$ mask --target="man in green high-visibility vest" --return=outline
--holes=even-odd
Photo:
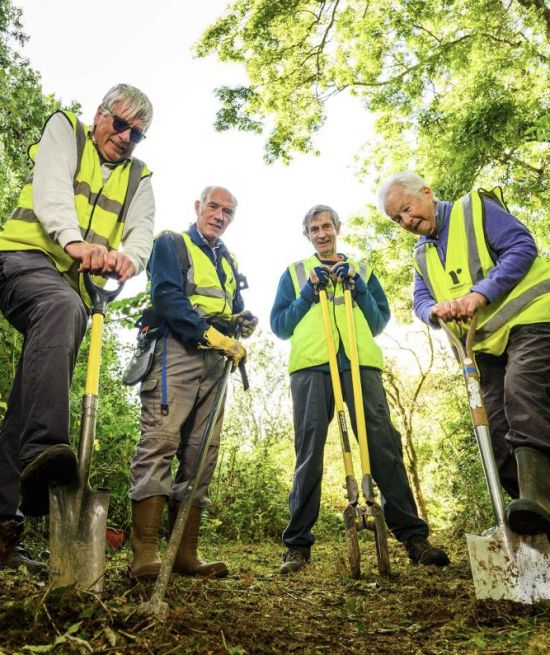
[[[141,91],[127,84],[120,84],[109,90],[97,110],[91,126],[84,125],[72,112],[58,111],[48,119],[39,142],[30,148],[29,153],[34,162],[33,171],[20,193],[18,204],[0,234],[0,308],[6,319],[25,337],[0,436],[0,567],[16,567],[22,564],[35,571],[38,567],[21,548],[24,515],[41,516],[49,512],[48,484],[69,485],[78,481],[77,461],[69,443],[69,391],[78,350],[87,326],[87,298],[82,285],[82,272],[114,277],[123,282],[143,270],[150,254],[154,224],[154,201],[149,171],[145,164],[132,156],[137,143],[143,140],[152,119],[152,104]]]
[[[340,229],[339,215],[328,205],[316,205],[307,212],[303,222],[303,232],[316,251],[307,259],[290,265],[281,278],[271,315],[271,328],[277,336],[291,341],[291,351],[289,363],[290,385],[293,402],[296,458],[293,484],[289,499],[291,517],[282,537],[287,549],[279,572],[286,574],[300,570],[309,560],[314,538],[312,530],[319,514],[323,468],[323,455],[329,424],[334,412],[334,402],[322,316],[316,288],[327,288],[330,316],[334,317],[333,334],[344,399],[348,407],[354,432],[356,428],[354,400],[351,379],[350,355],[341,281],[347,276],[353,285],[354,314],[364,407],[373,477],[382,493],[386,523],[394,535],[404,546],[412,562],[427,565],[445,566],[450,561],[444,550],[434,547],[428,540],[428,525],[419,517],[404,467],[400,434],[392,424],[381,376],[384,358],[373,337],[382,332],[390,317],[389,305],[379,281],[366,263],[354,260],[338,252],[337,239]],[[333,283],[334,275],[340,282]]]

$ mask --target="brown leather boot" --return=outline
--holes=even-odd
[[[225,563],[220,561],[210,562],[204,562],[198,557],[197,550],[198,537],[202,512],[202,507],[191,506],[187,522],[183,534],[181,544],[175,559],[173,572],[183,575],[195,575],[220,578],[228,575],[228,569]],[[177,501],[171,500],[169,506],[169,529],[171,534],[171,532],[181,504]]]
[[[129,568],[130,575],[137,579],[156,579],[160,570],[161,562],[159,551],[159,529],[165,502],[165,496],[153,496],[140,501],[132,501],[132,520],[131,543],[133,555]]]

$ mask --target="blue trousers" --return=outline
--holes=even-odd
[[[305,369],[291,374],[290,381],[293,404],[296,460],[292,489],[289,498],[291,519],[283,534],[283,541],[287,547],[310,547],[314,541],[312,530],[318,516],[320,507],[324,449],[329,425],[334,413],[334,397],[329,373]],[[361,381],[370,455],[372,475],[381,493],[386,522],[390,530],[400,542],[414,536],[428,536],[428,525],[419,517],[404,466],[400,433],[392,425],[380,371],[376,369],[361,369]],[[349,410],[353,429],[356,435],[355,411],[350,370],[341,374],[343,396]]]

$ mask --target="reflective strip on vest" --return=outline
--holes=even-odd
[[[288,368],[290,373],[301,369],[328,363],[328,354],[320,305],[314,302],[299,323],[290,338],[291,348]],[[367,322],[360,308],[354,303],[354,319],[360,365],[382,369],[383,365],[382,353],[375,342]],[[342,344],[349,359],[350,353],[347,324],[342,285],[338,284],[336,290],[331,281],[327,289],[331,309],[329,313],[336,350]],[[299,298],[301,289],[309,277],[309,272],[320,263],[315,255],[308,259],[292,264],[288,268],[297,298]],[[369,267],[348,259],[367,282],[371,274]]]
[[[186,294],[195,310],[203,317],[210,317],[221,316],[229,318],[232,313],[233,302],[237,289],[237,284],[232,267],[225,256],[222,256],[222,266],[226,275],[225,288],[223,288],[215,266],[206,254],[192,240],[187,232],[182,232],[188,253],[190,266],[186,278]]]
[[[513,326],[548,321],[550,317],[550,265],[537,255],[526,275],[509,291],[494,301],[478,310],[478,325],[474,339],[474,350],[499,355],[506,349],[509,332]],[[464,254],[470,275],[469,288],[486,277],[495,265],[486,242],[483,226],[484,207],[482,198],[486,196],[505,207],[501,193],[499,189],[488,192],[483,190],[473,191],[453,206],[449,222],[449,241],[462,246],[458,220],[462,222],[465,232]],[[435,244],[425,243],[415,249],[415,266],[435,302],[461,297],[462,293],[452,292],[448,282],[449,268],[449,248],[446,265],[442,264]],[[461,338],[465,335],[465,326],[449,323],[450,328]],[[460,261],[461,253],[454,253],[454,266]],[[430,279],[430,269],[436,278]]]
[[[527,306],[536,299],[544,294],[550,294],[550,278],[540,282],[527,290],[520,295],[503,305],[499,312],[485,322],[481,327],[476,330],[476,334],[474,340],[474,344],[479,344],[496,332],[517,315]]]
[[[142,162],[134,158],[114,166],[108,179],[104,182],[101,171],[101,161],[90,132],[72,112],[63,112],[75,134],[77,154],[77,164],[73,182],[76,215],[83,240],[104,246],[109,250],[119,248],[128,209],[142,179],[151,173]],[[32,187],[33,176],[31,173],[20,193],[18,205],[0,233],[0,251],[37,250],[47,255],[59,272],[64,274],[85,301],[89,300],[77,272],[78,265],[44,229],[33,210]],[[40,144],[33,144],[29,150],[29,155],[33,161]]]
[[[471,193],[463,197],[462,202],[467,240],[468,248],[468,262],[472,281],[475,284],[485,278],[483,271],[476,239],[472,206],[472,196]]]

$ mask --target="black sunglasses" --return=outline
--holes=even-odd
[[[132,126],[125,120],[112,112],[108,109],[104,108],[107,113],[111,115],[112,119],[112,125],[115,132],[120,133],[130,130],[130,141],[135,144],[140,142],[147,137],[140,129]]]

